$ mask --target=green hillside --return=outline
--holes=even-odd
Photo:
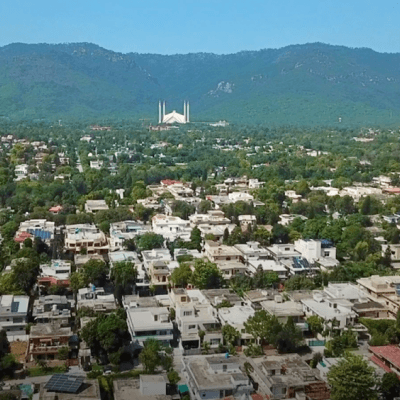
[[[400,121],[400,54],[385,54],[366,49],[353,49],[316,43],[282,48],[223,55],[202,53],[182,55],[126,54],[116,53],[88,43],[54,45],[42,44],[33,45],[13,44],[0,48],[0,114],[12,118],[59,118],[90,119],[137,118],[150,117],[156,123],[159,98],[167,100],[167,111],[182,109],[183,100],[190,100],[192,121],[209,121],[223,119],[233,122],[253,123],[315,125],[331,125],[339,123],[339,116],[343,125],[398,125]]]

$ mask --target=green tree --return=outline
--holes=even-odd
[[[347,352],[342,359],[339,360],[338,364],[332,366],[327,376],[329,385],[331,386],[331,400],[354,400],[365,399],[372,400],[377,399],[377,391],[376,393],[377,380],[375,376],[374,368],[369,366],[362,356],[357,355]]]
[[[161,357],[159,353],[162,349],[162,345],[158,340],[153,338],[149,338],[144,342],[144,346],[139,356],[139,359],[144,368],[145,372],[149,374],[153,374],[156,371],[157,367],[161,365]]]
[[[397,374],[393,372],[389,372],[391,373],[385,373],[383,376],[379,385],[379,391],[381,395],[384,400],[392,400],[395,398],[400,396],[400,382]]]
[[[73,272],[71,275],[70,282],[70,286],[72,290],[76,293],[77,293],[79,289],[84,288],[89,284],[89,280],[88,279],[83,273],[79,272]]]
[[[283,327],[276,317],[269,314],[264,310],[260,310],[255,312],[254,316],[250,317],[244,324],[246,331],[253,336],[253,338],[262,343],[266,342],[269,343],[275,343],[278,334],[282,331]]]
[[[115,286],[115,292],[116,296],[120,301],[122,298],[122,296],[128,292],[130,292],[129,287],[135,283],[137,276],[137,269],[133,263],[129,261],[119,262],[115,263],[111,271],[111,279]]]
[[[189,282],[191,282],[192,278],[192,272],[190,264],[186,263],[182,263],[178,268],[174,269],[174,270],[171,275],[170,280],[174,285],[182,287],[186,287]]]
[[[324,319],[316,315],[314,315],[307,318],[307,323],[309,327],[309,330],[315,335],[320,334],[323,332],[324,328]]]
[[[175,385],[179,382],[181,378],[176,370],[171,370],[167,375],[169,382],[171,385]]]
[[[148,232],[144,234],[137,237],[136,244],[140,251],[146,250],[150,250],[160,248],[162,248],[164,243],[164,239],[162,235],[159,235],[152,232]]]
[[[58,357],[60,360],[64,360],[68,359],[69,353],[70,350],[68,346],[64,346],[58,349]]]
[[[196,259],[194,267],[194,271],[192,277],[192,282],[197,288],[201,289],[205,289],[220,288],[223,282],[223,278],[221,272],[217,266],[217,265],[208,261],[204,261],[203,259]]]
[[[82,266],[82,272],[88,281],[96,285],[101,286],[105,283],[107,276],[109,272],[109,269],[106,263],[100,260],[91,259]]]
[[[239,331],[235,328],[229,324],[225,324],[222,328],[222,335],[224,340],[224,344],[229,345],[235,345],[238,340],[239,340],[241,336]]]

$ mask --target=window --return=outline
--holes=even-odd
[[[330,253],[326,251],[324,253],[324,257],[329,257],[330,255]]]
[[[196,325],[190,325],[189,324],[188,329],[196,329]]]
[[[191,316],[192,315],[192,311],[184,311],[183,315],[186,316]]]
[[[226,372],[227,370],[227,365],[225,364],[223,364],[223,371]]]

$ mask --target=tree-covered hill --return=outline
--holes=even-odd
[[[167,111],[174,109],[181,110],[184,99],[190,100],[192,121],[203,121],[225,119],[232,122],[314,125],[336,125],[341,117],[341,125],[396,125],[400,123],[400,54],[377,53],[369,49],[354,49],[317,43],[257,51],[249,51],[226,55],[202,53],[181,55],[123,54],[110,51],[89,43],[42,45],[13,44],[0,48],[0,115],[12,118],[93,118],[137,118],[150,117],[156,123],[158,110],[157,101],[164,98],[167,102]]]

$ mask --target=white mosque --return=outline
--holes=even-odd
[[[184,101],[184,104],[183,109],[184,113],[182,114],[179,113],[175,111],[175,110],[168,114],[165,114],[165,109],[166,103],[164,100],[163,102],[159,101],[159,124],[163,123],[164,124],[175,124],[173,123],[184,124],[190,122],[189,117],[189,101]]]

